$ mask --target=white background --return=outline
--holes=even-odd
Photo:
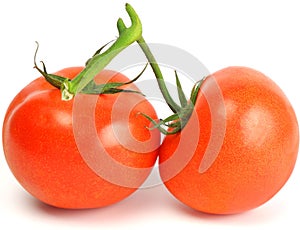
[[[238,0],[182,1],[145,1],[131,0],[130,2],[139,14],[143,24],[145,39],[149,42],[163,43],[179,47],[191,53],[200,60],[213,72],[230,65],[240,65],[252,67],[263,72],[275,81],[283,90],[289,98],[299,118],[300,116],[299,90],[300,30],[300,9],[298,1],[284,0],[260,0],[242,1]],[[70,211],[53,208],[40,203],[25,192],[18,184],[7,167],[2,149],[0,147],[0,226],[36,229],[150,229],[161,227],[194,229],[249,229],[270,229],[275,227],[299,229],[300,184],[300,168],[299,161],[287,185],[269,202],[257,209],[242,214],[229,216],[216,216],[199,213],[184,206],[175,200],[161,185],[154,188],[140,190],[127,199],[115,205],[100,209],[81,211]],[[11,0],[0,2],[0,63],[1,69],[0,82],[0,120],[2,121],[7,107],[15,95],[27,84],[40,75],[33,68],[33,55],[35,48],[35,41],[39,41],[40,45],[39,59],[45,60],[50,73],[69,66],[83,65],[93,52],[103,44],[117,36],[116,21],[120,16],[129,24],[129,20],[124,8],[125,1],[59,0],[44,1],[22,0]]]

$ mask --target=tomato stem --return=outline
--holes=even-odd
[[[179,111],[180,111],[181,108],[180,107],[173,99],[169,93],[164,80],[163,75],[157,62],[149,47],[143,37],[142,35],[137,41],[137,42],[143,51],[149,62],[155,75],[160,89],[166,102],[171,110],[175,113]]]
[[[130,27],[126,27],[122,19],[120,18],[118,19],[117,24],[119,35],[117,39],[105,52],[101,53],[96,53],[88,62],[85,69],[77,75],[72,81],[66,80],[62,86],[62,94],[63,100],[70,100],[77,93],[82,91],[93,79],[106,65],[110,63],[112,59],[128,46],[140,38],[142,34],[142,27],[141,22],[138,16],[135,11],[130,4],[126,3],[125,7],[128,14],[130,18],[132,24]]]
[[[143,51],[151,66],[157,80],[160,89],[165,99],[165,100],[169,107],[174,113],[170,116],[164,119],[160,119],[158,122],[154,120],[150,117],[145,114],[140,114],[153,123],[155,128],[159,128],[160,132],[166,135],[174,134],[180,132],[185,126],[190,118],[193,111],[194,105],[196,102],[197,96],[201,86],[205,78],[197,82],[194,86],[191,93],[189,102],[186,98],[182,89],[180,81],[175,69],[175,73],[176,83],[178,91],[179,100],[181,105],[179,105],[174,101],[169,92],[166,86],[161,70],[144,38],[141,36],[137,41],[137,42]]]

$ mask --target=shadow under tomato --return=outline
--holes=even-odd
[[[192,223],[199,227],[206,223],[210,226],[234,226],[241,227],[246,225],[254,227],[270,223],[280,217],[285,211],[285,205],[276,199],[271,201],[264,205],[256,209],[239,214],[231,215],[213,215],[200,212],[186,206],[174,198],[162,184],[154,187],[146,188],[138,190],[130,196],[122,201],[110,206],[95,209],[77,210],[72,210],[56,208],[45,204],[28,195],[22,191],[23,196],[18,193],[19,200],[18,205],[26,206],[23,210],[28,210],[28,218],[33,218],[37,221],[46,224],[52,223],[64,226],[75,226],[81,228],[93,227],[98,228],[120,228],[126,226],[138,225],[142,228],[145,224],[154,219],[159,222],[167,223],[176,219],[178,223]]]
[[[235,214],[228,215],[212,214],[201,212],[186,206],[180,203],[175,204],[176,208],[181,212],[190,218],[194,220],[201,220],[201,221],[223,225],[234,226],[253,226],[253,227],[273,221],[280,217],[284,211],[285,207],[283,204],[276,201],[269,201],[271,202],[254,209],[246,212]]]
[[[33,198],[29,202],[36,213],[37,212],[56,222],[60,222],[64,224],[80,226],[93,226],[98,225],[102,227],[105,226],[123,226],[132,222],[140,221],[145,223],[146,220],[159,210],[157,210],[162,204],[161,209],[165,208],[162,203],[168,200],[164,197],[168,195],[162,185],[155,186],[157,187],[146,188],[138,190],[130,196],[125,199],[124,200],[112,205],[100,208],[76,210],[62,209],[47,205]]]

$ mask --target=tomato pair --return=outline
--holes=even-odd
[[[190,100],[186,99],[176,74],[176,78],[181,105],[177,105],[169,94],[158,65],[148,46],[142,36],[141,22],[131,6],[126,3],[126,9],[133,24],[127,29],[122,19],[118,20],[119,37],[112,46],[102,53],[101,47],[87,63],[86,68],[80,67],[68,68],[51,75],[44,70],[38,69],[43,76],[30,83],[14,98],[7,111],[3,126],[3,146],[7,162],[15,177],[26,190],[41,201],[57,207],[74,209],[102,207],[119,201],[136,191],[146,179],[159,156],[159,168],[162,181],[171,193],[180,201],[193,208],[203,212],[218,214],[229,214],[241,212],[260,206],[276,194],[287,181],[293,170],[297,157],[299,142],[299,128],[293,108],[281,89],[272,81],[260,72],[246,67],[229,67],[212,74],[196,84],[192,91]],[[174,114],[163,120],[158,120],[153,106],[139,93],[139,89],[126,77],[120,73],[102,69],[123,49],[135,41],[140,45],[152,68],[164,97]],[[167,135],[161,145],[159,130]]]
[[[150,103],[139,94],[131,93],[122,93],[110,95],[79,95],[71,101],[61,101],[60,91],[49,84],[41,77],[32,82],[17,95],[9,107],[4,121],[3,132],[3,145],[7,161],[16,178],[29,193],[48,204],[65,208],[88,208],[105,206],[116,202],[130,195],[143,183],[154,164],[159,153],[160,172],[163,182],[173,195],[187,205],[204,212],[225,214],[245,211],[259,206],[275,195],[288,179],[294,167],[298,151],[299,140],[296,116],[289,101],[277,85],[262,74],[252,69],[241,67],[231,67],[219,71],[206,78],[200,89],[193,113],[185,128],[179,134],[167,135],[159,149],[160,135],[157,129],[152,131],[144,127],[150,126],[148,120],[137,114],[144,113],[156,119],[156,113]],[[97,83],[129,81],[124,75],[110,71],[103,71],[95,78]],[[68,68],[55,73],[63,77],[72,78],[80,72],[83,68]],[[110,163],[100,156],[103,152],[116,162]],[[119,168],[118,164],[125,166],[125,170],[118,172]],[[97,141],[103,145],[102,149],[98,147]],[[94,128],[96,139],[92,137]],[[131,89],[138,89],[131,85]]]

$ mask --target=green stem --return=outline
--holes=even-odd
[[[120,17],[117,24],[119,31],[119,35],[118,39],[114,42],[112,46],[104,52],[100,54],[95,55],[88,63],[85,69],[81,72],[71,81],[67,80],[64,83],[62,87],[62,100],[70,100],[75,94],[79,92],[87,86],[93,79],[105,66],[111,62],[111,60],[123,50],[131,44],[141,38],[142,32],[142,27],[141,22],[138,16],[132,7],[127,3],[126,6],[126,10],[130,18],[132,25],[127,28]]]
[[[149,47],[142,36],[138,39],[137,38],[137,42],[143,51],[150,64],[155,75],[160,89],[163,95],[166,102],[172,111],[175,113],[181,110],[181,108],[173,99],[169,93],[168,89],[167,88],[161,71]]]

